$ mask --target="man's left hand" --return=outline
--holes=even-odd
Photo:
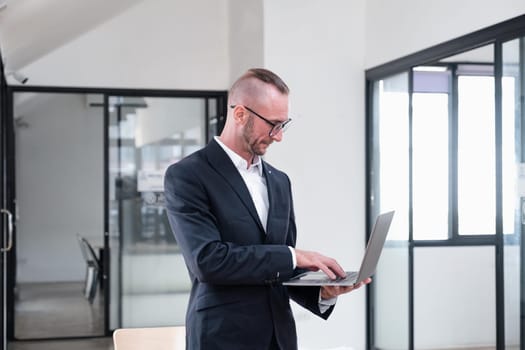
[[[326,286],[322,286],[321,291],[321,298],[326,300],[329,299],[336,297],[339,295],[348,293],[359,288],[364,285],[368,284],[372,281],[371,278],[367,278],[367,279],[359,283],[352,286],[332,286],[328,285]]]

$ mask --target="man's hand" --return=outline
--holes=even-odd
[[[316,252],[307,251],[296,249],[295,250],[297,262],[297,267],[307,269],[311,271],[317,271],[321,270],[331,279],[335,279],[338,277],[344,278],[346,276],[345,272],[337,262],[336,260],[322,255]]]
[[[348,293],[359,288],[363,285],[369,284],[371,282],[371,278],[367,278],[367,279],[359,283],[352,286],[323,286],[321,289],[321,298],[327,300],[325,299],[330,299],[342,294]]]

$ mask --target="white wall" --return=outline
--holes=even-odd
[[[196,0],[192,1],[176,0],[151,0],[142,2],[38,60],[20,70],[30,77],[31,85],[89,86],[180,89],[212,89],[223,90],[227,88],[229,81],[229,65],[227,21],[228,0]]]
[[[73,94],[54,95],[50,94],[32,95],[32,99],[26,100],[23,105],[15,109],[15,117],[20,117],[28,126],[16,129],[16,190],[20,216],[17,225],[17,282],[83,281],[86,264],[82,257],[76,234],[80,234],[92,242],[100,244],[103,238],[103,190],[103,116],[101,108],[86,108],[85,96]]]
[[[144,0],[114,0],[110,1],[102,0],[78,1],[48,0],[21,0],[17,1],[2,1],[2,4],[9,4],[0,11],[0,45],[6,69],[16,71],[28,65],[35,60],[63,45],[96,25],[104,22],[130,7]]]
[[[525,13],[525,2],[521,0],[503,0],[499,1],[485,0],[444,0],[436,1],[402,0],[393,1],[385,0],[368,0],[366,12],[366,67],[369,68],[404,56],[489,26],[520,15]]]
[[[264,48],[263,9],[263,0],[229,0],[229,18],[228,22],[229,44],[229,55],[230,83],[232,83],[248,69],[254,67],[262,67],[264,59]]]
[[[272,0],[264,2],[264,41],[265,65],[282,76],[291,89],[291,116],[294,120],[281,143],[272,145],[266,160],[286,171],[292,180],[298,229],[298,247],[315,250],[335,257],[348,269],[356,269],[363,255],[365,231],[365,169],[364,68],[365,1],[332,0],[328,1],[306,1],[300,0],[286,1]],[[296,315],[300,345],[308,349],[326,349],[345,346],[360,349],[365,348],[365,294],[363,289],[350,295],[341,297],[333,314],[327,322],[296,308]]]

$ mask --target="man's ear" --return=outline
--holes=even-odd
[[[233,115],[234,119],[237,124],[244,125],[246,122],[248,115],[246,112],[246,110],[240,105],[236,105],[234,109],[233,110]]]

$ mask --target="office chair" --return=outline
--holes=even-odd
[[[99,282],[100,278],[101,271],[100,267],[101,267],[100,261],[90,243],[83,237],[77,234],[77,239],[78,239],[83,257],[86,263],[86,275],[84,289],[84,295],[91,305],[95,298],[97,290],[97,286]]]
[[[123,328],[115,330],[113,334],[114,350],[142,350],[146,349],[151,350],[185,350],[185,326],[179,326],[177,327],[163,327],[141,328]]]

